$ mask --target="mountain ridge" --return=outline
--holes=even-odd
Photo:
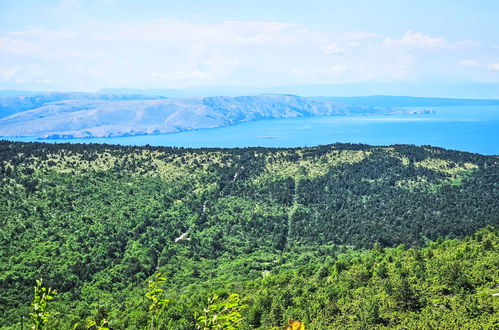
[[[44,98],[31,97],[19,98],[27,108],[30,103],[34,108],[18,112],[6,117],[0,118],[0,136],[9,137],[33,137],[54,139],[63,138],[107,137],[151,134],[170,133],[197,129],[221,127],[259,119],[287,118],[319,115],[323,116],[359,114],[394,114],[407,112],[395,108],[372,107],[361,105],[350,105],[334,101],[313,99],[290,95],[276,95],[272,94],[252,96],[226,97],[220,96],[214,97],[171,98],[144,96],[122,96],[110,94],[88,94],[74,93],[67,96],[74,98],[61,100],[65,95],[53,94],[48,103]]]
[[[156,88],[145,89],[135,88],[101,88],[99,92],[123,94],[141,94],[148,93],[173,97],[210,96],[224,95],[231,96],[266,93],[279,94],[296,94],[308,97],[324,96],[329,97],[357,97],[367,95],[406,95],[416,97],[425,97],[448,98],[458,97],[471,98],[482,98],[486,99],[499,98],[499,83],[495,82],[412,82],[390,81],[385,82],[377,81],[361,81],[363,82],[336,84],[295,84],[276,86],[259,87],[253,86],[225,86],[221,85],[192,87],[175,89],[171,88],[166,89]]]

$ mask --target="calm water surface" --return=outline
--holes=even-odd
[[[430,145],[485,154],[499,154],[499,107],[470,107],[433,107],[435,114],[422,115],[359,116],[337,117],[312,117],[266,120],[245,123],[233,126],[213,129],[204,129],[180,133],[126,137],[56,140],[38,140],[34,138],[16,138],[17,141],[36,141],[56,143],[68,142],[75,143],[106,143],[111,144],[192,147],[245,147],[250,146],[283,147],[312,146],[340,142],[363,143],[374,145],[407,144]]]

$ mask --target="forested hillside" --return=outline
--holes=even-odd
[[[92,318],[107,318],[112,329],[148,327],[147,303],[144,299],[146,281],[159,270],[166,276],[165,293],[170,301],[160,321],[164,328],[193,329],[195,324],[193,312],[202,310],[208,300],[217,290],[222,298],[231,293],[239,293],[247,307],[242,309],[242,328],[268,328],[285,325],[287,318],[299,318],[311,329],[323,329],[348,324],[352,328],[379,326],[436,327],[441,323],[473,327],[477,324],[497,325],[498,297],[492,296],[499,284],[498,234],[496,229],[483,230],[464,241],[428,242],[443,238],[461,238],[489,225],[499,225],[499,158],[435,148],[402,145],[386,147],[340,144],[310,148],[282,149],[253,148],[237,149],[191,149],[97,145],[18,143],[2,141],[0,147],[0,325],[18,327],[20,316],[29,314],[35,278],[43,278],[46,286],[56,288],[60,292],[50,304],[52,327],[63,329]],[[424,246],[428,248],[406,250],[405,246]]]

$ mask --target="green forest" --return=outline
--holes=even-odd
[[[30,328],[37,317],[46,329],[282,329],[296,319],[307,329],[374,329],[378,328],[421,329],[498,329],[499,323],[499,158],[426,146],[398,145],[383,147],[355,144],[338,144],[306,148],[277,148],[192,149],[143,146],[139,147],[90,144],[53,144],[0,141],[0,325],[2,329]],[[46,315],[33,313],[37,301],[46,303]]]

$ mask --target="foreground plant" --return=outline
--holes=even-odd
[[[29,314],[31,319],[33,323],[32,330],[40,330],[45,329],[49,313],[46,310],[48,301],[53,299],[53,296],[57,294],[57,291],[49,288],[42,287],[42,279],[38,279],[40,280],[36,280],[36,285],[34,288],[34,299],[32,304],[33,312]]]
[[[162,277],[159,271],[155,276],[153,280],[148,281],[148,290],[145,295],[151,302],[149,306],[149,312],[151,316],[151,330],[154,329],[155,321],[166,306],[170,300],[162,298],[164,290],[160,286],[167,281],[166,277]]]
[[[217,303],[219,296],[215,295],[208,300],[208,305],[204,310],[204,314],[199,317],[196,313],[197,329],[207,330],[216,329],[237,329],[237,324],[243,320],[240,311],[244,306],[241,303],[239,294],[231,294],[228,299]]]
[[[106,326],[108,323],[108,321],[104,319],[103,318],[100,322],[93,320],[87,322],[86,327],[88,329],[104,330],[108,330],[110,329]]]

